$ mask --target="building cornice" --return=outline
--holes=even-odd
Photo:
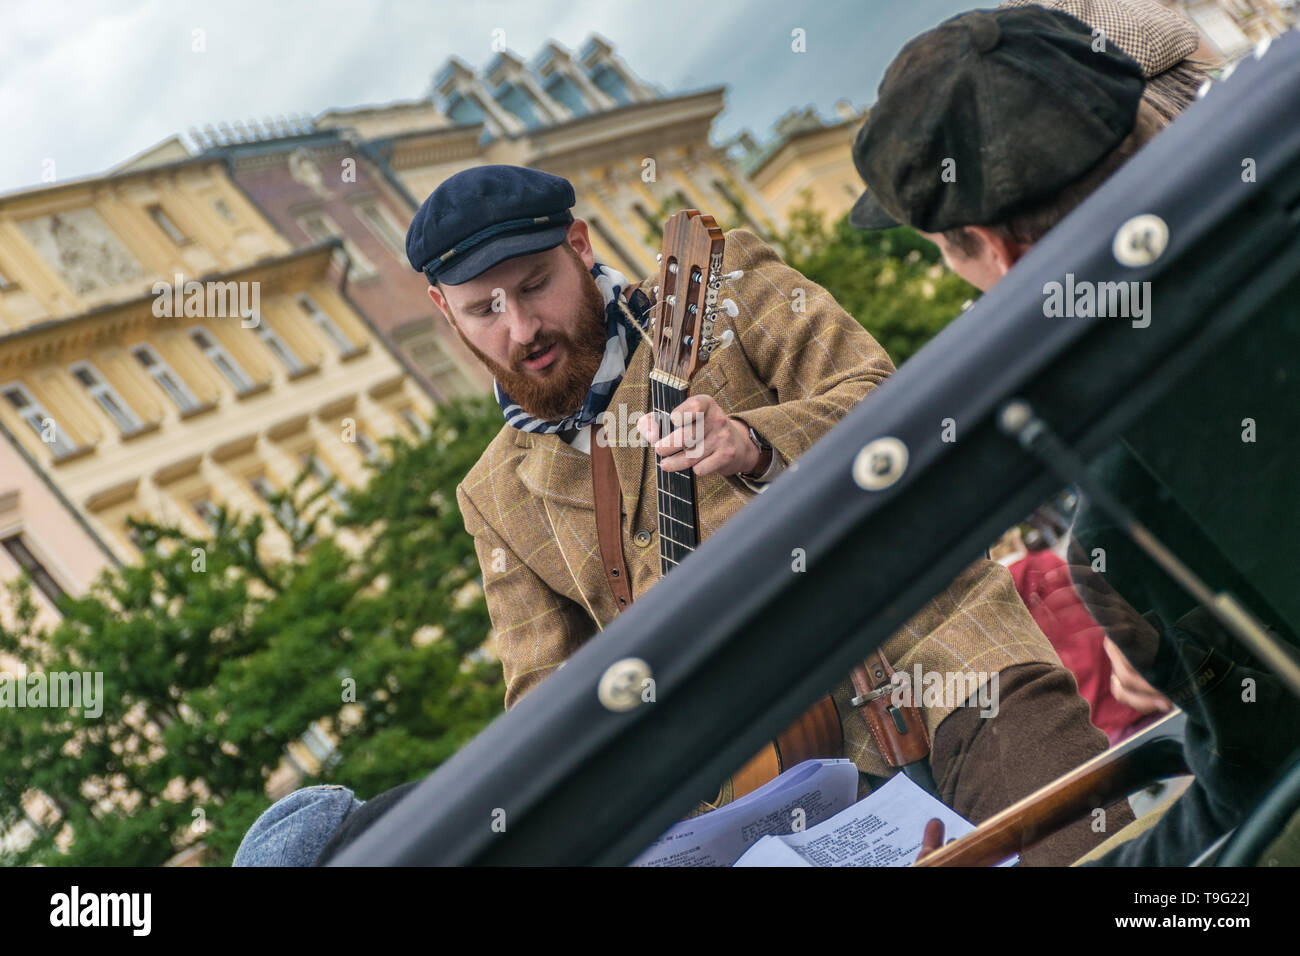
[[[237,172],[243,172],[285,165],[296,150],[302,149],[314,154],[323,155],[335,154],[342,155],[351,151],[351,145],[336,129],[308,135],[258,143],[240,144],[219,149],[229,156],[232,169]]]
[[[691,94],[630,104],[553,126],[536,129],[517,137],[525,146],[526,161],[533,165],[581,159],[587,166],[595,161],[592,153],[613,151],[623,158],[634,152],[638,139],[644,139],[647,146],[656,142],[700,141],[702,133],[705,140],[713,121],[725,106],[725,87],[717,87]]]
[[[110,344],[142,330],[152,330],[162,322],[182,322],[185,318],[159,319],[152,311],[157,296],[151,291],[126,300],[107,304],[73,316],[46,321],[0,336],[0,370],[8,367],[27,368],[52,361],[67,351]],[[335,251],[342,248],[342,239],[333,239],[235,269],[198,276],[184,276],[185,281],[212,282],[259,282],[259,297],[294,290],[325,277]],[[174,277],[168,276],[159,279],[170,283]]]
[[[397,171],[476,157],[481,151],[480,142],[484,127],[481,123],[474,125],[416,131],[395,135],[384,139],[384,145],[391,147],[390,164]]]
[[[223,157],[212,155],[204,155],[158,165],[68,180],[44,186],[32,187],[0,195],[0,213],[17,205],[36,204],[74,194],[79,190],[90,191],[112,189],[132,181],[154,179],[171,175],[181,171],[212,165],[224,165]]]
[[[761,162],[749,172],[749,178],[757,183],[757,178],[766,170],[772,167],[777,158],[791,152],[803,152],[818,137],[825,137],[831,140],[840,139],[846,130],[852,132],[855,125],[859,127],[865,120],[865,115],[840,121],[818,127],[800,130],[786,136],[782,143],[763,158]]]

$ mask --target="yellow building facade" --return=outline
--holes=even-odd
[[[828,225],[847,213],[865,188],[852,161],[852,145],[866,118],[866,113],[857,111],[845,100],[836,104],[836,120],[826,121],[811,107],[791,111],[776,122],[774,138],[760,148],[747,133],[737,141],[742,151],[741,165],[753,186],[781,219],[787,221],[796,209],[809,207],[823,214]]]
[[[577,53],[551,41],[529,62],[506,49],[479,70],[453,56],[435,75],[428,100],[323,114],[315,120],[317,129],[338,129],[380,153],[415,206],[449,177],[471,166],[496,163],[530,166],[567,178],[574,184],[577,201],[573,215],[589,221],[598,253],[610,265],[637,279],[655,272],[665,203],[698,208],[723,220],[763,232],[778,228],[780,220],[722,150],[709,144],[712,123],[725,106],[724,87],[667,95],[642,81],[603,38],[593,35]]]
[[[379,454],[379,438],[395,432],[420,435],[433,404],[347,295],[347,260],[337,239],[296,251],[231,181],[222,162],[197,159],[0,196],[0,423],[107,550],[128,563],[137,554],[126,521],[129,515],[179,526],[203,536],[218,507],[270,513],[265,499],[306,468],[321,482],[334,475],[344,486],[365,481],[365,458]]]

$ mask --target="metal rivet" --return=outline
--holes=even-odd
[[[1155,214],[1143,214],[1127,220],[1116,232],[1112,246],[1114,258],[1123,265],[1135,268],[1151,264],[1164,252],[1169,240],[1169,229],[1164,220]]]
[[[649,545],[651,541],[651,533],[645,530],[643,530],[636,533],[634,540],[638,546],[645,547]]]
[[[885,437],[874,440],[863,447],[854,460],[852,474],[854,481],[865,490],[880,490],[891,486],[902,477],[908,462],[908,451],[904,442],[892,437]]]
[[[621,712],[633,709],[642,702],[642,691],[651,676],[650,666],[643,659],[630,657],[620,660],[609,666],[602,675],[598,687],[598,699],[603,706],[612,711]]]

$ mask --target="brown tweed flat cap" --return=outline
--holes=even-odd
[[[1067,13],[1095,29],[1100,29],[1107,42],[1112,42],[1136,61],[1147,78],[1166,71],[1193,53],[1200,44],[1199,30],[1191,21],[1155,0],[1019,0],[1007,0],[999,6],[1005,8],[1035,5]]]

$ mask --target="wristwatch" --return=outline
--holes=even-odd
[[[744,473],[739,476],[749,480],[759,480],[768,471],[772,464],[773,452],[771,445],[756,432],[752,426],[747,426],[750,437],[761,453],[752,473]]]

